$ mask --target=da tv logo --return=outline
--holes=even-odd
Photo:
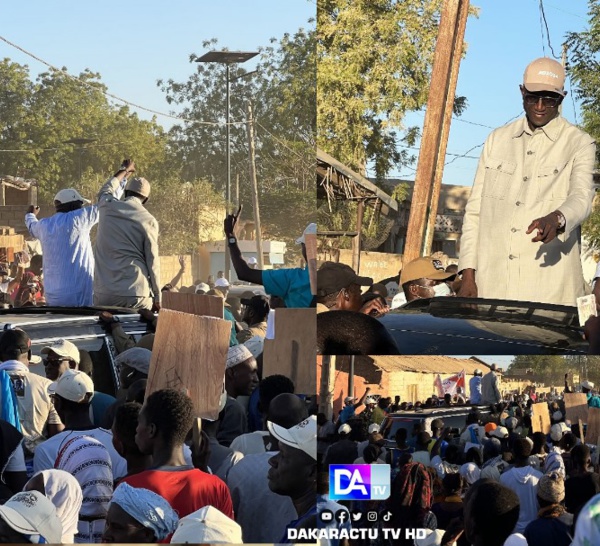
[[[389,498],[391,490],[390,481],[390,465],[386,464],[378,465],[330,465],[329,470],[329,481],[330,487],[329,498],[333,500],[384,500]]]

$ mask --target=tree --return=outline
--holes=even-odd
[[[250,212],[252,200],[250,188],[248,150],[246,131],[247,103],[252,102],[256,133],[256,165],[264,237],[275,237],[291,243],[315,216],[314,178],[315,88],[315,31],[300,29],[294,35],[286,34],[280,40],[273,39],[269,47],[260,49],[260,58],[256,73],[249,73],[240,65],[230,65],[230,115],[233,122],[230,131],[232,178],[232,199],[235,195],[235,183],[239,176],[240,202]],[[170,132],[174,153],[183,167],[183,179],[201,178],[210,182],[219,193],[223,193],[226,181],[226,143],[225,112],[226,82],[225,67],[218,63],[194,63],[198,55],[190,54],[190,61],[195,67],[187,82],[177,82],[172,79],[157,82],[165,93],[167,102],[180,106],[185,123],[175,125]],[[204,49],[219,49],[217,40],[213,39],[202,43]],[[289,250],[298,253],[295,245],[289,244]]]
[[[598,37],[600,30],[600,0],[589,0],[588,4],[589,28],[578,33],[568,32],[565,43],[569,52],[569,71],[574,89],[574,94],[581,102],[582,128],[597,140],[600,136],[600,44]],[[600,249],[600,203],[596,201],[591,215],[583,225],[583,232],[593,248]],[[597,157],[600,157],[600,149],[597,149]]]

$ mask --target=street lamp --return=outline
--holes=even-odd
[[[231,200],[231,169],[230,144],[230,65],[243,63],[256,56],[260,52],[222,51],[210,51],[195,60],[195,62],[208,62],[225,64],[226,70],[226,170],[227,174],[226,185],[226,202],[227,212],[229,212],[229,204]],[[225,276],[229,281],[230,271],[230,262],[229,247],[226,240],[225,245]]]
[[[66,144],[71,144],[77,146],[79,151],[79,181],[81,184],[82,174],[82,156],[85,149],[85,145],[97,141],[97,138],[73,138],[69,140],[63,142]]]

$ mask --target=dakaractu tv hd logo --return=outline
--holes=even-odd
[[[360,464],[354,465],[329,465],[329,498],[332,500],[385,500],[389,497],[391,492],[390,477],[390,465],[386,464],[376,465]]]

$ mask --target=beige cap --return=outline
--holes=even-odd
[[[560,63],[550,58],[544,57],[532,61],[527,67],[524,72],[523,85],[528,91],[533,92],[547,91],[559,94],[565,96],[566,92],[564,91],[565,73],[564,69]]]
[[[72,188],[62,189],[55,195],[54,200],[62,204],[79,201],[87,204],[91,203],[91,201],[82,197],[76,190]]]
[[[150,193],[150,185],[148,181],[144,178],[138,177],[140,178],[134,178],[128,181],[125,188],[125,191],[131,191],[136,193],[144,197],[149,197]]]
[[[441,261],[430,257],[421,257],[410,262],[403,267],[400,277],[400,284],[401,286],[408,282],[423,278],[425,279],[438,280],[445,280],[453,277],[457,274],[449,272],[446,272]]]
[[[46,355],[52,352],[62,357],[71,359],[78,364],[80,363],[80,354],[78,348],[72,343],[68,341],[63,339],[59,339],[51,344],[42,348],[40,354]]]
[[[212,506],[206,506],[184,517],[180,520],[176,530],[171,539],[172,544],[192,543],[196,544],[201,543],[208,543],[213,544],[217,543],[238,544],[242,544],[242,530],[239,524]]]

